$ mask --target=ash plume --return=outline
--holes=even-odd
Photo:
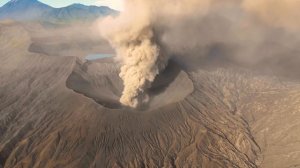
[[[279,0],[211,0],[205,3],[207,4],[202,6],[197,4],[193,8],[189,8],[190,13],[177,15],[171,14],[162,16],[159,25],[166,30],[162,36],[162,43],[165,47],[170,55],[174,57],[188,69],[196,70],[199,68],[217,68],[227,66],[236,66],[251,69],[263,74],[280,76],[297,79],[300,75],[298,66],[300,62],[299,50],[300,40],[300,33],[299,31],[300,25],[297,19],[300,14],[299,9],[300,5],[299,1]],[[182,11],[187,11],[183,7]]]
[[[117,56],[122,65],[120,75],[124,83],[124,88],[122,96],[119,101],[126,106],[137,107],[141,101],[147,101],[147,95],[145,91],[150,87],[155,78],[166,66],[169,56],[160,43],[161,29],[159,26],[159,21],[160,17],[173,13],[177,13],[181,8],[183,2],[177,1],[169,1],[155,0],[151,1],[137,0],[127,0],[125,10],[118,18],[109,18],[103,21],[103,25],[111,29],[102,31],[102,32],[116,50]],[[193,1],[193,3],[188,3],[190,8],[194,4],[198,4],[198,1]],[[173,4],[170,9],[167,9],[167,4]],[[165,8],[162,10],[157,10],[161,7]]]
[[[140,102],[147,100],[146,92],[155,78],[165,67],[171,56],[187,68],[191,69],[195,69],[203,67],[218,67],[226,65],[230,65],[240,66],[287,76],[295,76],[300,75],[297,67],[300,62],[299,51],[300,37],[299,29],[300,25],[297,19],[300,14],[299,10],[300,4],[298,1],[276,0],[166,0],[127,0],[125,4],[125,10],[116,18],[107,18],[101,22],[102,28],[102,33],[110,42],[117,52],[117,59],[122,63],[120,77],[123,79],[125,87],[120,101],[123,104],[132,107],[137,107]]]
[[[130,12],[126,12],[116,19],[104,21],[111,26],[113,30],[105,33],[107,36],[111,44],[116,50],[118,58],[122,63],[120,75],[124,83],[124,88],[120,102],[127,106],[133,107],[137,107],[141,98],[146,97],[145,93],[145,89],[147,89],[154,80],[156,76],[164,67],[167,61],[167,57],[163,55],[160,51],[160,47],[155,40],[155,33],[151,21],[151,15],[150,11],[138,11],[136,16]],[[137,1],[136,5],[138,5],[138,9],[143,9],[141,1]]]

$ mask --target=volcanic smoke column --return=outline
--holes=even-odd
[[[117,54],[122,57],[122,64],[120,75],[124,83],[124,88],[120,102],[127,106],[133,107],[137,107],[140,100],[141,99],[146,96],[145,93],[145,89],[149,88],[151,84],[159,73],[162,68],[158,66],[158,58],[160,55],[160,51],[159,47],[153,40],[154,36],[153,32],[150,27],[146,27],[136,32],[136,36],[130,36],[126,41],[117,47]]]
[[[199,13],[199,8],[202,16],[210,4],[210,0],[125,0],[125,9],[117,18],[107,18],[102,22],[101,27],[103,35],[108,39],[117,52],[117,58],[122,64],[120,75],[124,83],[124,90],[120,102],[123,104],[134,108],[138,106],[140,102],[147,100],[146,90],[151,87],[151,84],[159,73],[167,66],[169,49],[167,52],[167,47],[163,47],[159,44],[167,44],[163,39],[165,33],[173,28],[177,23],[177,18],[184,20]]]
[[[123,12],[118,18],[111,18],[104,21],[104,24],[111,29],[105,30],[104,35],[115,49],[117,53],[117,59],[121,61],[121,71],[119,75],[122,79],[124,84],[124,89],[120,101],[123,105],[135,108],[139,105],[139,102],[147,100],[147,95],[145,92],[151,85],[155,78],[166,65],[167,61],[167,57],[161,54],[161,50],[156,41],[155,32],[152,25],[151,12],[148,12],[149,6],[145,6],[145,4],[138,0],[136,1],[133,0],[128,6],[127,11]],[[134,13],[131,12],[130,7],[134,6]]]

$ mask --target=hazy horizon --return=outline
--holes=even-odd
[[[106,6],[110,7],[110,8],[118,10],[122,10],[123,6],[123,0],[83,0],[69,0],[61,1],[43,0],[37,0],[48,5],[56,8],[65,7],[75,3],[78,3],[86,5]],[[7,3],[11,0],[1,0],[0,3],[0,7],[1,7]]]

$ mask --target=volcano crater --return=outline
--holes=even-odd
[[[119,68],[112,58],[100,59],[102,60],[81,62],[79,59],[76,63],[72,72],[68,78],[66,84],[68,88],[93,100],[102,106],[110,109],[131,111],[132,112],[145,111],[149,112],[180,101],[193,92],[194,88],[193,83],[186,72],[174,61],[170,61],[166,69],[157,76],[151,87],[146,92],[148,96],[148,101],[140,105],[138,108],[134,109],[123,106],[119,101],[124,87],[121,79],[119,76]]]

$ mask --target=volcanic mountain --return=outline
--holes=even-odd
[[[229,167],[254,168],[259,167],[270,168],[297,167],[300,163],[299,157],[300,143],[299,125],[300,117],[299,105],[300,99],[300,83],[285,81],[278,82],[277,78],[265,76],[255,75],[250,72],[238,69],[228,69],[188,71],[182,69],[178,63],[171,61],[165,71],[159,75],[148,92],[150,96],[149,104],[141,109],[132,109],[121,106],[118,102],[123,86],[118,74],[120,69],[111,59],[88,61],[77,57],[55,56],[44,53],[37,53],[33,50],[29,51],[30,46],[35,40],[26,26],[7,21],[0,23],[0,167],[8,168],[17,167],[29,168],[62,167],[67,168],[100,167],[203,167],[208,168]]]
[[[88,21],[96,19],[100,17],[111,15],[116,15],[119,13],[114,10],[104,6],[100,7],[96,6],[87,6],[80,4],[74,4],[66,7],[58,8],[54,8],[38,1],[39,0],[11,0],[0,8],[0,19],[11,19],[19,21],[33,21],[60,22],[83,21]]]

